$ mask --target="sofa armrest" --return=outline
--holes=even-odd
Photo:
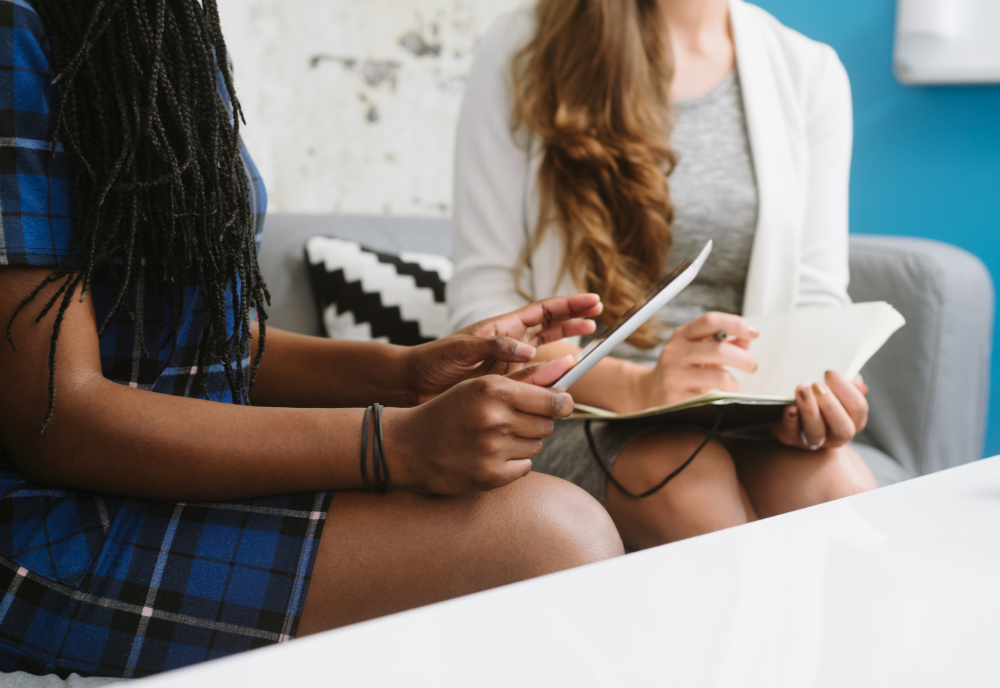
[[[851,297],[855,302],[888,301],[907,319],[907,323],[864,368],[863,374],[870,387],[871,416],[868,428],[857,438],[894,457],[911,475],[922,475],[982,458],[987,402],[994,313],[994,286],[984,263],[964,250],[937,241],[897,237],[852,235],[850,243]]]

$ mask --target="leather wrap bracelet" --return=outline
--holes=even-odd
[[[385,452],[382,430],[382,412],[384,408],[381,404],[376,403],[366,409],[363,425],[363,432],[361,448],[360,467],[362,478],[365,486],[378,491],[384,494],[391,489],[391,480]],[[374,427],[372,447],[372,479],[368,475],[368,449],[369,427],[373,423]]]

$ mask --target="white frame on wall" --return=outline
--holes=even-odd
[[[894,53],[894,71],[899,81],[907,85],[1000,83],[1000,0],[897,0],[896,31]]]

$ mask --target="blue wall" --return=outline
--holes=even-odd
[[[1000,86],[938,87],[904,87],[896,81],[891,71],[895,8],[894,0],[753,0],[787,25],[836,49],[850,74],[854,96],[855,136],[851,191],[851,230],[858,233],[910,235],[938,239],[960,246],[980,257],[1000,284]],[[991,402],[985,456],[1000,455],[1000,321],[994,339]]]

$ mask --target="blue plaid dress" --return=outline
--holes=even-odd
[[[329,493],[291,495],[216,504],[160,503],[59,490],[31,483],[14,471],[3,470],[0,479],[0,671],[139,677],[294,638],[330,497]],[[71,252],[73,193],[69,168],[61,146],[49,155],[54,97],[50,51],[43,24],[28,0],[0,0],[0,271],[7,265],[55,266]],[[122,314],[99,343],[104,377],[124,385],[167,394],[191,396],[203,321],[203,300],[197,287],[188,288],[176,347],[170,340],[170,326],[160,315],[170,313],[140,288],[129,305],[143,328],[149,356],[142,355],[132,318]],[[244,150],[260,241],[267,196],[256,167]],[[220,364],[208,370],[208,399],[221,403],[235,403]],[[96,275],[92,292],[99,324],[115,301],[107,276]],[[234,353],[234,360],[250,365],[245,351]],[[13,466],[0,443],[0,461]],[[219,94],[229,100],[223,83]]]

